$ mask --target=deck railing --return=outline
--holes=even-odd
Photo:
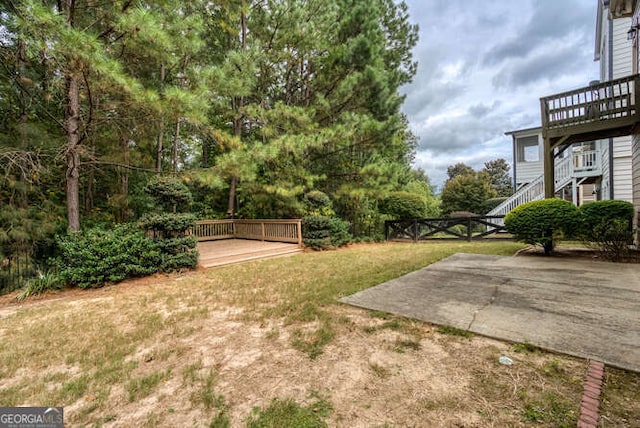
[[[599,121],[626,118],[637,115],[636,111],[638,91],[635,90],[636,83],[640,82],[640,76],[636,75],[591,85],[586,87],[541,98],[543,128],[552,129],[576,125],[581,125]]]
[[[601,150],[586,150],[588,151],[573,152],[573,170],[574,174],[578,175],[582,175],[588,173],[600,173],[601,169]]]
[[[199,241],[223,239],[229,239],[235,237],[234,220],[206,220],[202,221],[197,221],[195,226],[194,233],[197,237]]]
[[[227,239],[233,238],[280,242],[288,242],[302,245],[301,219],[283,220],[244,220],[234,219],[232,220],[206,220],[196,222],[194,233],[200,241]]]

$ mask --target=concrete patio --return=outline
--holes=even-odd
[[[383,311],[442,325],[448,325],[483,335],[509,341],[530,343],[545,349],[580,357],[598,359],[609,365],[640,372],[640,264],[619,264],[583,259],[564,259],[532,256],[508,257],[467,254],[457,254],[423,269],[344,298],[340,302],[364,308]]]

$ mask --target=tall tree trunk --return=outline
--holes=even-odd
[[[160,119],[158,139],[157,140],[156,166],[156,170],[158,173],[162,172],[163,146],[164,127],[165,127],[164,117],[165,116],[161,115]],[[160,72],[160,77],[161,95],[163,92],[165,77],[165,65],[161,63]]]
[[[205,168],[209,167],[210,147],[210,143],[208,138],[203,141],[201,148],[202,154],[201,168]]]
[[[68,229],[72,232],[78,232],[80,228],[79,197],[80,159],[80,127],[81,123],[80,112],[80,97],[79,76],[76,72],[79,68],[74,60],[67,64],[65,74],[66,91],[65,98],[65,112],[64,129],[67,141],[66,146],[66,196]],[[64,13],[68,27],[74,27],[75,0],[58,1],[58,8]]]
[[[79,198],[80,138],[79,134],[80,122],[80,109],[79,105],[80,95],[78,79],[73,74],[69,73],[66,78],[66,106],[64,126],[67,138],[66,157],[66,189],[67,215],[68,227],[70,231],[75,232],[80,231]]]
[[[129,183],[129,170],[125,168],[122,168],[119,173],[120,177],[120,191],[123,198],[122,203],[119,209],[120,221],[126,221],[129,215],[128,193]],[[121,137],[121,148],[123,152],[123,161],[124,165],[129,165],[129,140],[125,137]]]
[[[233,127],[234,135],[240,139],[242,135],[242,125],[243,121],[242,110],[244,103],[244,98],[241,96],[236,98],[234,103],[235,105],[236,114],[233,123]],[[227,216],[234,219],[235,209],[235,198],[237,182],[237,176],[232,174],[229,192]],[[241,48],[244,53],[246,50],[247,29],[246,14],[244,8],[244,2],[242,2],[241,19]]]
[[[23,150],[27,148],[27,123],[28,119],[27,106],[28,101],[26,92],[21,90],[19,101],[20,99],[20,111],[19,130],[20,146]],[[17,40],[17,56],[19,79],[24,82],[29,78],[26,75],[26,61],[25,45],[21,38]]]
[[[179,137],[180,131],[180,118],[176,119],[175,132],[173,140],[172,149],[172,161],[173,175],[176,176],[178,168],[178,160],[177,158]]]
[[[94,185],[95,177],[95,168],[91,167],[88,171],[86,181],[86,188],[84,192],[84,211],[85,215],[89,215],[92,213],[94,206],[94,196],[95,189]],[[88,149],[89,151],[89,156],[92,160],[95,156],[95,142],[92,141]]]

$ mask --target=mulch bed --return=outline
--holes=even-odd
[[[547,257],[562,258],[578,258],[585,259],[585,258],[596,261],[611,262],[607,258],[602,255],[598,250],[581,247],[564,247],[560,246],[555,248],[553,253]],[[518,256],[539,256],[546,257],[542,248],[537,246],[530,246],[518,252]],[[640,250],[636,249],[632,249],[628,255],[624,259],[619,262],[623,263],[640,263]]]

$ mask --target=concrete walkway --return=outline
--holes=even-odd
[[[616,264],[597,261],[538,257],[508,257],[466,254],[457,254],[428,267],[345,298],[341,302],[364,308],[378,310],[423,320],[435,324],[452,326],[490,337],[516,342],[527,342],[549,350],[585,358],[599,359],[610,365],[640,372],[640,264]]]

